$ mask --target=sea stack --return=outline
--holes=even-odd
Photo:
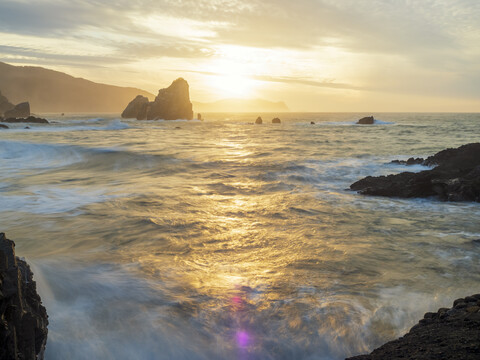
[[[15,256],[14,242],[7,239],[4,233],[0,233],[0,359],[25,360],[43,360],[47,337],[48,316],[39,296],[36,290],[36,284],[33,280],[33,274],[28,264],[24,261]]]
[[[263,122],[262,118],[260,116],[258,117],[257,117],[256,121],[255,119],[255,124],[262,124]]]
[[[4,113],[5,118],[25,118],[30,116],[30,105],[27,101],[22,103],[18,104],[13,108],[9,110]]]
[[[277,124],[281,123],[281,120],[280,119],[276,117],[277,118],[273,118],[272,121],[272,123],[279,123]]]
[[[9,101],[0,91],[0,117],[7,111],[8,111],[14,108],[14,105],[11,103]]]
[[[373,116],[366,116],[368,117],[364,117],[358,120],[356,124],[374,124],[374,120],[375,121]]]
[[[172,82],[168,88],[160,89],[158,94],[153,102],[148,102],[147,98],[142,96],[138,96],[128,104],[122,115],[123,118],[135,118],[138,120],[158,120],[156,119],[171,120],[182,119],[193,120],[193,115],[192,104],[189,97],[189,86],[186,80],[180,78]]]

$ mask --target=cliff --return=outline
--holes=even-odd
[[[16,104],[22,102],[29,101],[32,113],[65,112],[81,112],[94,113],[111,112],[116,113],[120,112],[128,101],[138,94],[153,98],[153,94],[135,88],[121,87],[97,83],[80,78],[73,77],[64,73],[39,67],[23,66],[14,66],[0,62],[0,81],[2,93],[12,102]]]

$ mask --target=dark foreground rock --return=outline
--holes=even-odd
[[[416,360],[480,360],[480,293],[465,298],[455,300],[451,309],[441,308],[435,313],[426,313],[423,319],[404,336],[396,340],[389,342],[374,350],[371,354],[352,357],[346,360],[403,360],[407,359]]]
[[[420,163],[427,166],[436,166],[435,168],[417,173],[408,172],[392,175],[375,177],[369,176],[356,182],[350,186],[351,189],[365,195],[407,198],[419,197],[423,198],[434,196],[444,201],[469,201],[480,202],[480,143],[472,143],[453,149],[446,149],[424,160],[414,159],[409,162],[414,163]]]
[[[0,124],[0,129],[8,129],[10,128],[6,125]]]
[[[18,104],[12,109],[7,111],[5,111],[4,116],[6,118],[16,118],[29,117],[30,115],[30,105],[27,101],[22,103]]]
[[[193,116],[192,104],[189,97],[189,85],[183,78],[179,78],[172,83],[168,88],[160,89],[158,94],[153,102],[148,102],[147,98],[142,96],[138,96],[128,104],[122,115],[123,118],[135,118],[139,120],[154,120],[158,119],[169,120],[183,119],[192,120]]]
[[[364,117],[358,120],[356,124],[374,124],[374,117],[372,116],[367,116],[369,117]]]
[[[1,120],[1,122],[10,123],[38,123],[47,124],[49,123],[48,120],[47,120],[43,118],[38,118],[33,116],[29,116],[25,118],[8,118]]]
[[[47,340],[47,334],[48,316],[39,296],[36,291],[36,284],[33,280],[33,274],[28,264],[15,256],[14,242],[5,238],[5,233],[0,233],[0,359],[23,360],[42,360]]]

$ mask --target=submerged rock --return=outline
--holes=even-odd
[[[131,102],[127,106],[122,115],[123,118],[135,118],[138,120],[154,120],[158,119],[169,120],[183,119],[192,120],[193,116],[192,104],[189,97],[189,85],[182,77],[172,82],[168,88],[160,89],[158,94],[153,102],[148,102],[148,99],[142,96],[138,96]]]
[[[389,342],[374,350],[371,354],[352,357],[346,360],[398,360],[402,359],[421,360],[447,359],[466,360],[476,360],[480,358],[480,293],[465,298],[455,300],[451,309],[441,308],[435,313],[426,313],[419,323],[410,329],[408,333],[399,339]]]
[[[1,120],[1,122],[10,123],[38,123],[47,124],[49,123],[48,120],[47,120],[43,118],[38,118],[33,116],[29,116],[25,118],[19,117],[21,118],[14,118],[14,117],[3,119],[5,120]]]
[[[373,116],[367,116],[369,117],[364,117],[358,120],[356,124],[374,124],[374,120],[375,121]]]
[[[356,182],[350,186],[351,189],[365,195],[369,195],[406,198],[435,196],[444,201],[471,201],[480,202],[480,143],[472,143],[453,149],[446,149],[420,162],[424,165],[437,167],[417,173],[407,172],[393,175],[373,177],[369,176]],[[410,162],[420,163],[414,159]]]
[[[23,360],[42,360],[47,340],[47,333],[48,317],[46,311],[36,290],[36,284],[33,280],[33,274],[28,264],[15,256],[14,242],[5,238],[5,233],[0,233],[0,359]]]
[[[281,120],[278,118],[273,118],[272,121],[272,123],[281,123]]]
[[[0,116],[2,116],[5,112],[10,110],[14,108],[15,107],[14,104],[10,103],[8,99],[0,92]]]
[[[261,117],[257,117],[256,121],[255,119],[255,124],[262,124],[263,122],[262,118]]]
[[[29,117],[30,115],[30,104],[27,102],[22,102],[24,103],[17,104],[14,108],[9,110],[4,113],[5,118],[16,118]]]

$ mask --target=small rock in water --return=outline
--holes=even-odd
[[[312,121],[309,123],[313,125],[316,123]]]
[[[281,120],[278,118],[273,118],[272,121],[272,123],[281,123]]]
[[[263,122],[262,118],[260,117],[259,117],[255,120],[255,124],[262,124]]]
[[[9,129],[9,127],[7,125],[1,124],[0,125],[0,129]]]
[[[364,117],[358,120],[356,124],[374,124],[374,120],[375,121],[373,116],[367,116],[369,117]]]

